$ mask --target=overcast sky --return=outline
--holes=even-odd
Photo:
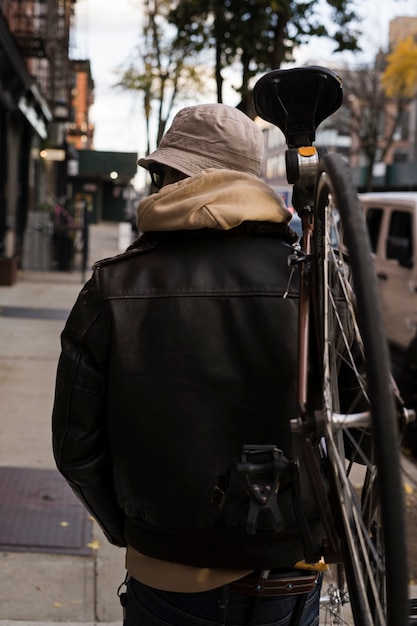
[[[141,113],[141,96],[128,92],[123,92],[112,87],[117,80],[116,68],[127,59],[136,46],[141,27],[141,0],[77,0],[76,7],[75,27],[72,38],[72,57],[81,59],[86,58],[90,59],[95,88],[95,103],[91,111],[92,120],[95,125],[95,150],[136,152],[143,154],[145,144],[144,139],[144,125]],[[364,16],[363,27],[367,35],[361,43],[366,53],[371,56],[380,47],[386,47],[388,36],[388,25],[391,18],[400,15],[417,15],[417,0],[357,0],[358,9]],[[324,64],[327,60],[333,59],[330,46],[317,39],[311,46],[301,51],[298,62],[306,62],[310,60]],[[235,101],[225,102],[235,106],[239,100],[237,96]]]

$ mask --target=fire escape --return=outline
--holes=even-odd
[[[67,120],[70,102],[70,62],[68,56],[70,26],[76,0],[0,0],[0,7],[8,22],[10,30],[14,37],[20,53],[25,60],[29,72],[35,80],[42,95],[48,103],[53,113],[54,121],[60,123]],[[59,131],[55,127],[49,140],[55,143],[62,144]]]

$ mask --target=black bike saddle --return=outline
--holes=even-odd
[[[261,77],[254,86],[253,97],[255,109],[258,115],[265,120],[277,126],[284,134],[289,148],[295,148],[312,145],[315,138],[315,131],[319,124],[339,108],[343,100],[342,82],[339,76],[331,70],[320,66],[308,66],[299,68],[293,68],[286,70],[274,70]]]

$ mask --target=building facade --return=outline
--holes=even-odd
[[[90,60],[71,60],[72,74],[71,105],[69,125],[67,137],[67,142],[77,150],[94,149],[94,126],[90,120],[90,108],[94,101],[94,83],[91,72]]]
[[[21,255],[28,212],[65,192],[66,170],[66,135],[70,104],[71,69],[69,59],[69,36],[76,0],[0,0],[0,219],[0,283],[7,284],[13,281]]]

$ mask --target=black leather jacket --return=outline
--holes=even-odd
[[[190,233],[174,233],[152,236],[123,255],[97,263],[92,277],[81,292],[63,332],[53,417],[53,440],[56,465],[96,519],[111,542],[123,547],[127,542],[141,552],[157,558],[205,567],[267,567],[292,564],[303,556],[293,512],[288,480],[284,478],[277,498],[284,521],[282,532],[274,532],[267,516],[259,518],[255,534],[247,533],[248,502],[241,476],[234,471],[244,444],[275,445],[288,457],[294,454],[288,422],[295,415],[298,282],[297,272],[291,281],[287,260],[293,248],[277,236],[203,230]]]

